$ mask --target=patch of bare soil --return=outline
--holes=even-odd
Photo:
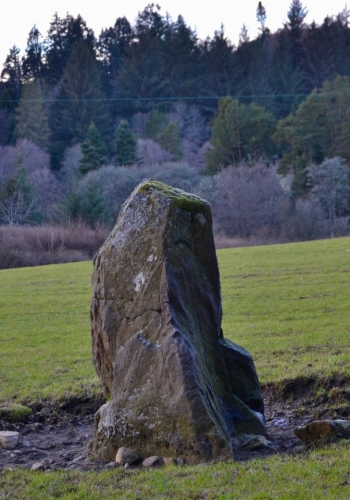
[[[21,435],[16,449],[8,450],[0,447],[0,469],[14,469],[20,467],[31,469],[34,464],[42,463],[47,473],[58,469],[103,470],[108,464],[93,458],[87,447],[93,435],[94,414],[101,402],[74,402],[64,408],[56,409],[39,403],[34,406],[30,421],[13,423],[0,420],[0,430],[18,431]],[[268,387],[263,388],[269,447],[262,447],[252,451],[241,447],[242,440],[234,440],[234,460],[244,461],[256,458],[264,458],[273,454],[293,453],[298,450],[297,446],[303,443],[294,434],[295,428],[318,418],[348,418],[350,414],[350,394],[341,388],[346,385],[344,381],[334,380],[327,383],[328,394],[335,394],[337,398],[317,394],[317,383],[311,380],[287,382],[282,388]]]

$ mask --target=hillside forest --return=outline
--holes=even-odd
[[[231,238],[257,238],[261,241],[295,241],[348,234],[350,207],[350,10],[345,9],[336,16],[327,16],[321,24],[305,24],[307,9],[299,0],[292,0],[286,16],[287,22],[272,34],[268,27],[268,14],[260,1],[256,8],[259,35],[251,40],[247,26],[242,27],[237,46],[230,42],[222,25],[211,37],[201,40],[180,15],[175,21],[157,5],[149,4],[139,13],[133,25],[122,16],[96,36],[80,15],[61,18],[55,13],[45,35],[33,25],[23,54],[15,45],[10,49],[2,68],[0,86],[0,225],[7,226],[63,225],[77,221],[91,227],[113,227],[122,204],[135,186],[144,178],[153,178],[197,194],[208,200],[212,207],[216,234]]]

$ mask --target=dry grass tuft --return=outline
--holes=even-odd
[[[101,226],[93,229],[82,223],[73,223],[66,226],[0,226],[0,268],[10,268],[82,261],[91,259],[109,234],[109,230]]]

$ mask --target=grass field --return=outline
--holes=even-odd
[[[350,375],[350,313],[349,309],[350,275],[350,238],[341,239],[227,250],[219,250],[224,315],[223,328],[225,335],[242,344],[253,354],[261,382],[266,383],[275,383],[283,379],[293,379],[299,377],[329,377],[336,374],[347,379]]]
[[[350,238],[225,250],[218,251],[221,278],[224,315],[223,328],[225,335],[248,349],[253,354],[261,383],[278,385],[297,378],[314,378],[321,384],[333,377],[350,379],[350,320],[349,300]],[[75,398],[100,396],[100,388],[91,363],[89,312],[91,262],[0,271],[0,408],[20,403],[26,405],[42,399],[60,403]],[[24,471],[0,473],[0,498],[67,498],[71,499],[138,498],[279,498],[349,498],[350,472],[348,443],[309,453],[302,458],[283,456],[241,464],[219,464],[210,466],[138,472],[114,471],[101,474],[55,473],[47,474]]]

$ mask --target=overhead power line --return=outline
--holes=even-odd
[[[177,101],[192,100],[218,100],[227,97],[231,97],[238,100],[243,99],[269,98],[294,97],[306,97],[310,94],[304,93],[300,93],[296,94],[268,94],[252,95],[208,96],[187,96],[165,97],[138,97],[140,96],[121,98],[91,98],[47,99],[44,98],[40,99],[21,99],[22,102],[95,102],[112,102],[157,101]],[[17,102],[19,99],[1,99],[1,102]]]

